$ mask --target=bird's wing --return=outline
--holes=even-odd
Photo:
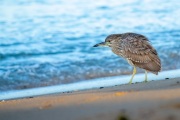
[[[122,41],[124,53],[124,57],[133,62],[134,65],[147,70],[152,71],[160,71],[161,67],[160,59],[159,58],[156,51],[150,44],[147,38],[143,36],[138,36],[137,38],[135,37],[130,37],[123,40]]]

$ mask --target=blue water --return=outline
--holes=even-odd
[[[69,0],[33,0],[29,1],[17,0],[1,0],[0,3],[0,90],[3,91],[31,88],[45,86],[65,84],[70,83],[89,80],[102,77],[130,74],[132,69],[127,63],[127,62],[113,54],[109,48],[92,48],[93,45],[104,40],[107,35],[114,33],[134,32],[143,34],[149,38],[151,42],[158,52],[162,62],[162,70],[180,69],[180,4],[179,0],[143,0],[128,0],[124,1],[116,0],[108,1],[110,0]],[[143,72],[140,69],[139,72]]]

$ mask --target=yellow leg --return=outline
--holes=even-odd
[[[136,74],[136,67],[134,65],[133,73],[129,82],[129,84],[131,84],[135,74]]]
[[[148,82],[147,73],[146,69],[145,71],[145,81],[143,82]]]

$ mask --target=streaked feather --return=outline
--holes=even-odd
[[[145,36],[134,33],[126,33],[124,34],[120,34],[119,39],[116,39],[114,43],[113,44],[112,50],[114,53],[127,59],[136,66],[151,72],[157,74],[161,69],[161,62],[156,51],[151,45],[149,41]]]

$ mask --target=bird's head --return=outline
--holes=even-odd
[[[102,42],[95,45],[92,47],[106,46],[110,47],[120,39],[121,34],[113,34],[108,36],[107,36],[105,40],[105,42]]]

